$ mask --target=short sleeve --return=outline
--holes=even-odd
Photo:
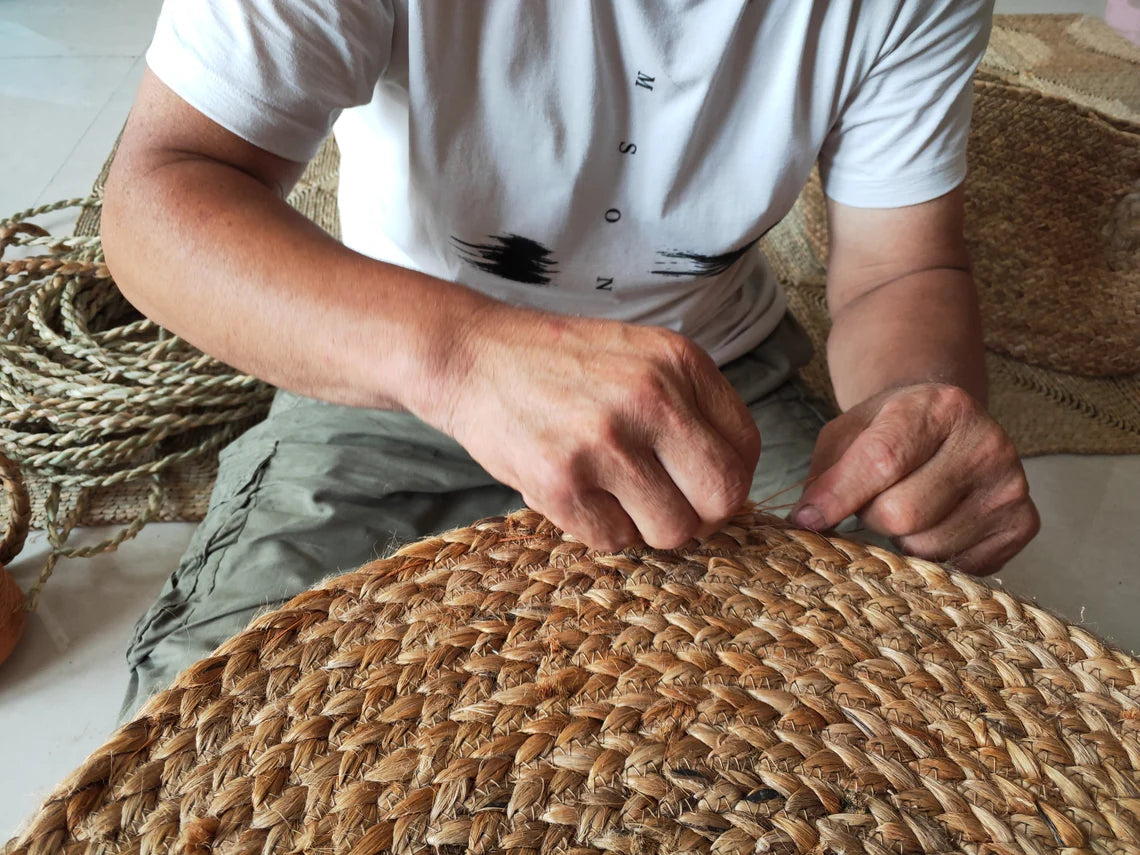
[[[393,10],[386,0],[165,0],[146,60],[152,72],[186,102],[217,123],[251,143],[287,159],[304,163],[315,154],[342,110],[369,102],[389,60],[393,36]]]
[[[955,188],[965,178],[967,141],[972,108],[973,74],[987,46],[992,18],[993,0],[902,0],[882,48],[869,70],[843,107],[820,152],[820,166],[826,195],[843,204],[859,207],[900,207],[933,199]]]

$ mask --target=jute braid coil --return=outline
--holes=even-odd
[[[157,515],[164,495],[163,475],[174,465],[211,454],[265,413],[273,391],[258,380],[239,373],[199,351],[136,312],[117,289],[105,265],[98,237],[54,238],[30,219],[65,207],[98,206],[98,200],[72,200],[26,211],[0,222],[0,440],[0,452],[19,477],[44,485],[41,520],[52,550],[38,580],[28,592],[28,608],[34,608],[40,590],[60,557],[85,556],[115,548]],[[147,501],[127,526],[108,539],[89,547],[65,547],[69,532],[82,519],[93,492],[141,480],[151,481]],[[21,509],[13,501],[8,518],[12,545],[21,544],[31,517],[26,495]],[[19,248],[32,248],[34,255],[16,255]]]
[[[217,470],[217,451],[268,412],[272,388],[215,360],[138,314],[118,291],[104,263],[99,235],[102,196],[114,151],[96,180],[91,198],[68,200],[23,211],[0,223],[0,455],[6,455],[24,487],[26,515],[11,505],[7,520],[12,545],[22,544],[29,525],[44,529],[51,549],[25,600],[30,611],[59,558],[87,556],[114,549],[152,520],[201,520]],[[289,203],[331,234],[340,234],[336,205],[337,149],[331,140],[308,167],[289,197]],[[112,537],[86,547],[66,546],[73,527],[106,523],[124,524]],[[71,208],[80,210],[73,237],[54,237],[32,219]],[[0,637],[4,630],[4,615],[0,613]]]
[[[5,855],[239,853],[600,855],[795,853],[969,853],[975,855],[1140,853],[1140,662],[1027,602],[931,563],[789,527],[775,518],[747,509],[717,534],[676,551],[593,552],[529,510],[485,521],[407,546],[393,556],[328,581],[267,614],[182,674],[55,790]]]

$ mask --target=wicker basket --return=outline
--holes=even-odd
[[[458,853],[677,855],[681,853],[993,853],[1140,853],[1140,662],[1034,606],[937,565],[798,530],[757,512],[744,512],[721,532],[674,552],[594,553],[527,510],[428,539],[298,596],[184,672],[59,786],[6,853],[10,855],[206,853]]]

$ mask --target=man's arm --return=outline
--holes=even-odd
[[[217,358],[288,390],[348,405],[405,409],[458,440],[493,477],[520,490],[528,504],[592,546],[614,550],[637,542],[671,549],[700,531],[712,531],[745,500],[759,453],[759,436],[745,406],[706,353],[688,339],[664,329],[539,312],[505,305],[468,288],[371,259],[349,250],[295,212],[283,200],[303,167],[261,150],[205,118],[148,72],[144,80],[119,148],[103,207],[103,238],[109,265],[123,291],[144,313]]]
[[[446,345],[463,326],[462,321],[489,301],[466,288],[375,261],[348,250],[282,201],[305,168],[251,145],[198,113],[147,71],[109,176],[104,207],[102,233],[106,255],[121,290],[142,312],[210,354],[264,380],[299,393],[349,405],[406,408],[406,392],[431,387],[448,360]]]
[[[963,234],[963,195],[961,187],[927,203],[892,209],[853,208],[828,200],[829,233],[828,306],[833,322],[828,342],[828,358],[839,405],[844,411],[886,390],[916,383],[938,382],[965,390],[984,405],[987,395],[984,355],[976,289]]]
[[[823,429],[812,462],[813,481],[806,489],[793,518],[812,527],[832,526],[856,511],[870,527],[897,538],[905,550],[924,557],[952,561],[972,572],[994,572],[1036,534],[1039,524],[1020,461],[1010,439],[985,410],[986,378],[977,295],[963,235],[963,196],[962,187],[927,203],[892,209],[859,209],[829,201],[830,250],[828,300],[833,323],[828,343],[828,358],[837,399],[844,413]]]

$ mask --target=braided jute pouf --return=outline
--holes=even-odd
[[[780,520],[746,509],[719,533],[675,552],[594,553],[531,511],[485,521],[410,545],[391,557],[329,580],[272,611],[182,674],[62,783],[7,851],[8,855],[204,853],[459,853],[678,855],[682,853],[1138,853],[1140,845],[1140,662],[1028,603],[931,563],[788,527]]]

